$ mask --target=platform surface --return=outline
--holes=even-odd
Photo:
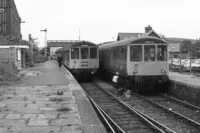
[[[195,87],[200,89],[200,77],[198,77],[194,75],[190,74],[191,75],[187,74],[184,74],[176,72],[169,72],[169,78],[172,80],[177,81],[190,85],[195,86]]]
[[[96,114],[89,101],[85,95],[81,87],[69,72],[63,67],[59,68],[56,61],[47,61],[47,62],[39,64],[34,67],[21,72],[22,75],[26,75],[22,79],[21,83],[19,84],[8,86],[1,86],[0,89],[0,133],[11,133],[9,132],[17,133],[106,133],[106,131]]]

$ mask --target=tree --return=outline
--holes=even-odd
[[[181,51],[183,52],[187,52],[191,51],[192,42],[189,40],[183,40],[181,44]]]

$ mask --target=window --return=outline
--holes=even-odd
[[[2,0],[0,0],[0,8],[2,5]]]
[[[79,48],[72,48],[71,51],[71,59],[79,59]]]
[[[81,48],[81,59],[88,59],[89,55],[89,51],[88,48]]]
[[[90,59],[96,59],[97,57],[97,48],[90,48]]]
[[[0,13],[0,25],[2,22],[2,13]]]
[[[2,2],[3,7],[6,7],[6,1],[8,0],[3,0],[3,4]]]
[[[167,59],[167,46],[165,45],[158,45],[157,48],[157,60],[160,61],[166,61]]]
[[[145,45],[144,48],[144,60],[147,61],[155,61],[155,45]]]
[[[6,31],[6,24],[3,24],[3,28],[2,29],[5,34]]]
[[[4,12],[3,15],[3,22],[6,22],[6,12]]]
[[[142,61],[142,47],[143,46],[139,45],[132,46],[134,45],[130,46],[130,60],[133,61]]]

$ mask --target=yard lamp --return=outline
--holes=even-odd
[[[46,47],[47,44],[46,44],[46,40],[47,40],[47,29],[44,29],[44,30],[40,30],[41,32],[45,32],[45,43],[44,44],[45,46]],[[45,50],[45,57],[47,56],[47,51]],[[45,48],[46,49],[46,48]]]

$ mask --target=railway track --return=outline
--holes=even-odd
[[[158,94],[154,96],[146,96],[144,97],[150,101],[150,102],[154,102],[155,103],[159,106],[163,106],[162,107],[171,111],[172,111],[178,115],[180,114],[182,117],[186,117],[184,118],[189,120],[187,121],[189,121],[200,128],[200,108],[190,104],[184,102],[174,98],[168,96],[163,94]]]
[[[187,133],[199,133],[200,131],[200,127],[198,122],[199,120],[199,111],[197,108],[193,107],[187,107],[190,105],[184,105],[184,109],[180,107],[181,105],[180,103],[176,102],[176,106],[175,104],[171,105],[169,104],[173,101],[172,98],[170,103],[168,98],[167,104],[164,99],[164,98],[160,96],[159,98],[156,96],[148,97],[144,97],[138,94],[133,94],[131,98],[129,99],[128,99],[123,96],[120,97],[121,99],[139,112],[141,112],[145,115],[147,119],[149,118],[155,120],[156,122],[161,124],[175,132],[180,133],[186,132]],[[112,94],[116,95],[116,89],[111,86],[110,84],[100,81],[96,81],[96,84],[111,92]],[[188,115],[189,119],[185,116],[183,115]],[[187,111],[191,111],[189,112],[187,114]]]
[[[80,84],[86,92],[95,102],[103,111],[107,116],[118,128],[116,132],[118,133],[122,132],[123,133],[152,133],[155,132],[162,133],[166,132],[162,130],[156,126],[139,113],[125,105],[124,103],[111,94],[104,90],[100,87],[92,83],[82,83]]]

